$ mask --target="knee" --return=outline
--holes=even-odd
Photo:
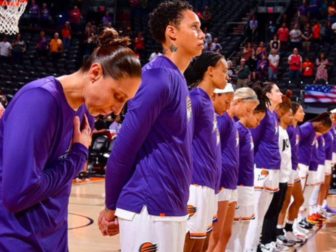
[[[211,234],[212,237],[215,243],[217,243],[219,240],[220,234],[220,230],[213,230]]]
[[[303,205],[304,201],[304,199],[303,195],[300,195],[294,199],[295,204],[298,208]]]
[[[223,236],[227,238],[230,238],[232,234],[232,227],[227,227],[229,228],[225,228],[223,231]]]

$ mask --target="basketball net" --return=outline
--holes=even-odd
[[[26,7],[28,1],[26,0],[0,0],[0,33],[11,35],[19,33],[19,30],[18,26],[20,17],[23,13]]]

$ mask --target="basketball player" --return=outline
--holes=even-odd
[[[300,134],[300,138],[298,160],[298,170],[301,181],[301,185],[304,191],[304,201],[307,207],[310,198],[313,187],[311,186],[305,188],[307,178],[310,164],[311,164],[312,156],[317,134],[322,135],[326,133],[330,128],[332,123],[330,117],[329,113],[324,113],[309,121],[303,124],[299,128]],[[297,231],[301,231],[305,233],[308,230],[312,229],[312,225],[306,221],[304,214],[303,216],[296,226]]]
[[[244,111],[249,113],[238,113],[239,117],[239,120],[236,125],[239,135],[239,165],[237,186],[237,193],[238,195],[236,211],[234,213],[234,220],[232,230],[232,235],[228,243],[226,251],[245,251],[244,246],[246,235],[250,221],[254,218],[254,185],[253,187],[254,179],[254,149],[252,136],[249,128],[255,128],[259,125],[266,113],[266,104],[262,97],[259,98],[253,90],[249,88],[243,88],[235,90],[236,102],[231,103],[236,115],[238,111]],[[255,110],[251,111],[246,109],[246,106]]]
[[[279,118],[279,147],[281,159],[280,171],[279,184],[279,190],[274,193],[272,201],[266,213],[263,224],[260,243],[260,247],[261,251],[268,251],[269,248],[273,246],[274,247],[278,245],[293,246],[297,243],[289,240],[277,238],[276,228],[279,214],[282,208],[283,201],[284,201],[287,189],[287,184],[289,180],[291,173],[291,147],[289,141],[289,137],[287,131],[287,127],[292,124],[293,114],[292,114],[290,97],[286,96],[282,96],[282,102],[277,106],[275,110]],[[279,242],[281,244],[274,244]]]
[[[255,129],[251,130],[254,142],[255,149],[255,161],[256,167],[254,171],[255,201],[255,215],[256,213],[255,219],[251,221],[247,234],[246,245],[245,243],[246,249],[256,251],[259,241],[263,222],[265,215],[272,200],[274,192],[279,189],[280,152],[278,142],[278,120],[274,110],[278,104],[282,102],[282,94],[277,85],[271,82],[266,82],[263,86],[263,93],[269,100],[268,109],[266,115],[260,125]]]
[[[192,143],[193,168],[188,205],[190,212],[190,216],[187,223],[187,232],[184,250],[186,252],[206,250],[205,245],[205,241],[212,228],[213,217],[217,215],[217,199],[216,194],[219,190],[219,183],[221,171],[220,137],[217,126],[217,120],[213,104],[211,98],[215,89],[223,89],[227,84],[228,75],[227,74],[227,64],[222,55],[218,53],[210,52],[205,52],[191,63],[185,74],[187,82],[190,84],[196,83],[198,85],[190,91],[190,95],[192,106],[194,122],[194,133]]]
[[[163,45],[163,55],[158,57],[143,67],[143,80],[139,91],[128,107],[128,111],[107,164],[106,177],[106,209],[101,212],[99,219],[100,230],[105,235],[115,235],[119,230],[118,225],[120,225],[120,239],[122,251],[142,251],[146,249],[162,251],[182,251],[186,232],[187,208],[192,171],[192,158],[191,154],[192,136],[192,118],[191,103],[187,86],[183,73],[187,68],[192,58],[201,54],[204,46],[204,34],[200,29],[201,24],[199,18],[186,1],[170,1],[161,3],[150,15],[149,26],[153,37]]]
[[[87,160],[88,150],[91,140],[91,130],[89,122],[92,118],[88,113],[95,117],[101,114],[106,115],[113,113],[118,114],[127,100],[133,97],[140,86],[141,78],[141,65],[134,52],[125,46],[129,39],[119,37],[116,31],[112,29],[105,29],[99,38],[99,45],[88,59],[77,72],[56,78],[48,77],[34,81],[26,85],[16,94],[6,110],[0,122],[0,222],[0,251],[68,251],[67,219],[68,213],[68,204],[72,181],[78,174]]]
[[[225,107],[226,113],[224,114],[220,113],[221,108],[220,108],[219,104],[214,103],[217,114],[218,127],[221,141],[221,167],[220,190],[218,194],[218,210],[217,219],[214,223],[213,231],[210,238],[210,243],[207,251],[224,251],[231,234],[231,230],[237,198],[237,194],[236,189],[237,185],[238,165],[238,142],[239,140],[237,131],[232,116],[228,111],[230,108],[230,103]],[[225,89],[215,89],[215,96],[226,96],[229,103],[232,100],[234,95],[233,85],[229,84]]]
[[[289,136],[291,148],[291,153],[292,169],[290,178],[288,184],[285,200],[281,211],[279,215],[277,229],[277,236],[284,235],[287,240],[295,241],[298,244],[302,244],[306,238],[301,236],[302,240],[293,233],[293,224],[298,215],[299,209],[303,203],[303,194],[302,190],[301,183],[297,169],[298,163],[298,148],[300,139],[299,132],[298,123],[302,122],[304,118],[305,114],[302,106],[298,103],[292,101],[293,121],[292,125],[287,128],[287,132]],[[288,207],[290,203],[292,195],[293,196],[293,200],[289,208]],[[287,221],[285,225],[285,219],[288,208]]]

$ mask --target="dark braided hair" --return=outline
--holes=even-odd
[[[179,25],[183,15],[182,16],[183,11],[189,10],[193,10],[193,8],[187,1],[176,0],[172,1],[166,1],[160,4],[157,8],[153,10],[149,16],[149,20],[148,25],[151,33],[154,39],[160,43],[165,42],[165,30],[168,25]]]

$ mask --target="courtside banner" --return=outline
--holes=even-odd
[[[306,85],[305,87],[304,102],[307,103],[332,103],[336,104],[336,86],[334,85]]]

